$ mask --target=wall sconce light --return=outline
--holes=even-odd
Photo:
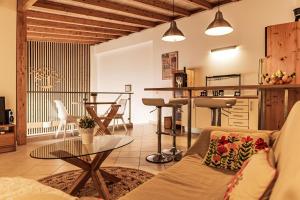
[[[232,51],[236,50],[238,46],[236,45],[231,45],[233,46],[229,46],[220,48],[211,49],[211,53],[219,52],[224,51]]]
[[[237,45],[233,45],[233,46],[222,47],[222,48],[211,49],[211,51],[210,53],[213,58],[219,60],[223,61],[226,60],[231,59],[236,57],[239,52],[238,50],[238,46]]]

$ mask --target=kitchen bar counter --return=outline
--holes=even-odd
[[[154,88],[145,88],[145,91],[180,91],[194,90],[192,91],[199,90],[251,90],[270,89],[300,89],[300,84],[286,84],[284,85],[250,85],[232,86],[210,86],[204,87],[206,86],[200,87],[184,87],[178,88],[172,87]]]
[[[259,102],[259,114],[258,112],[259,126],[258,124],[259,129],[264,129],[265,111],[265,92],[268,90],[284,90],[284,119],[287,117],[288,113],[289,90],[300,89],[300,84],[288,84],[284,85],[252,85],[230,86],[218,86],[196,87],[183,87],[179,88],[173,87],[151,88],[144,88],[145,91],[188,91],[188,114],[187,137],[187,147],[189,148],[191,145],[191,118],[192,102],[192,98],[220,98],[213,96],[208,97],[206,96],[192,96],[192,91],[215,90],[257,90],[258,94]],[[224,98],[244,98],[248,96],[236,97],[232,96],[221,96]],[[255,98],[255,95],[250,97]]]

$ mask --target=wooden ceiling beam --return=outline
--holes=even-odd
[[[215,6],[214,5],[206,0],[188,0],[188,1],[198,5],[206,9],[211,9]]]
[[[55,38],[39,37],[27,36],[27,40],[30,41],[36,41],[51,42],[64,43],[68,43],[85,44],[91,44],[91,45],[95,44],[99,44],[102,42],[92,41],[84,41],[80,40],[64,39]]]
[[[218,4],[218,2],[214,3],[214,6],[223,5],[229,3],[231,3],[240,1],[242,0],[224,0],[220,1]]]
[[[153,27],[157,25],[157,23],[152,21],[145,20],[132,17],[125,16],[112,13],[95,10],[76,6],[70,5],[54,2],[46,1],[48,2],[42,2],[38,1],[34,6],[35,9],[41,8],[50,10],[55,11],[59,11],[67,13],[72,13],[81,15],[85,16],[101,18],[125,23],[134,24],[147,27]]]
[[[48,21],[67,22],[69,23],[90,26],[94,26],[98,27],[115,29],[120,30],[124,30],[132,32],[138,32],[142,30],[143,30],[143,28],[132,26],[114,23],[101,21],[95,20],[87,19],[76,17],[67,16],[63,15],[48,13],[36,11],[27,11],[27,17],[31,18],[47,20]]]
[[[27,19],[27,24],[32,26],[45,27],[57,28],[58,29],[71,30],[87,32],[100,33],[104,33],[121,36],[130,34],[132,32],[118,30],[108,29],[80,25],[66,23],[49,21],[32,19],[28,18],[30,19]]]
[[[115,2],[113,2],[105,0],[72,0],[76,2],[77,2],[91,5],[108,9],[119,11],[126,13],[137,15],[154,19],[166,22],[168,22],[172,20],[172,17],[171,17],[158,13],[142,9]]]
[[[37,1],[38,0],[23,0],[23,10],[27,10],[31,8]]]
[[[49,33],[53,34],[77,36],[92,38],[97,39],[97,38],[110,39],[115,39],[119,37],[120,36],[106,34],[94,33],[78,31],[71,30],[67,30],[51,28],[43,27],[27,26],[27,32],[36,33]]]
[[[27,32],[27,36],[30,38],[37,37],[41,38],[45,38],[62,39],[70,40],[86,41],[103,42],[109,41],[107,40],[109,39],[97,38],[99,39],[94,38],[90,38],[78,36],[62,35],[58,34],[46,33],[41,33]]]
[[[152,6],[153,7],[158,8],[172,12],[173,12],[173,5],[167,3],[160,0],[132,0],[134,1],[142,3],[146,5]],[[183,16],[190,16],[192,13],[189,11],[183,8],[176,6],[174,6],[174,12]]]

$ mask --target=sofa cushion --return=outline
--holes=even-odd
[[[22,200],[70,200],[70,197],[66,197],[61,195],[48,193],[34,192],[30,193],[29,193],[21,195],[17,198],[14,198],[14,200],[19,200],[17,199]]]
[[[299,158],[300,150],[299,146],[300,142],[300,125],[299,121],[300,117],[300,102],[297,102],[293,107],[288,116],[284,125],[280,131],[280,135],[274,145],[273,150],[274,148],[275,159],[277,163],[278,177],[274,186],[270,199],[273,200],[280,200],[285,199],[292,200],[296,200],[300,199],[300,192],[299,188],[300,178],[300,160]]]
[[[22,200],[27,198],[32,200],[51,199],[70,200],[74,200],[78,199],[78,198],[71,196],[59,190],[49,187],[38,182],[34,180],[18,177],[1,177],[0,180],[0,192],[1,196],[0,199],[5,199]]]
[[[253,155],[257,151],[268,147],[269,141],[269,134],[265,133],[256,133],[234,132],[216,131],[212,131],[210,137],[210,142],[208,151],[204,159],[203,163],[209,166],[213,167],[226,169],[233,170],[239,170],[245,161]]]
[[[248,160],[244,164],[241,169],[234,177],[228,185],[228,189],[225,195],[226,200],[242,199],[253,200],[262,199],[263,196],[268,192],[268,188],[274,184],[272,184],[275,180],[276,175],[276,171],[275,167],[272,162],[271,164],[269,156],[274,156],[271,154],[269,154],[269,150],[263,150],[255,154]]]
[[[225,171],[203,165],[201,157],[197,155],[190,155],[185,157],[178,163],[174,165],[137,188],[120,199],[121,200],[164,200],[201,199],[206,200],[210,200],[223,199],[226,189],[226,185],[231,179],[233,177],[234,173],[230,171]]]

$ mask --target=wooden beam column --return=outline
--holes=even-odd
[[[37,0],[22,0],[23,9],[24,11],[27,10],[33,6],[33,4],[37,2]]]
[[[24,0],[17,0],[17,24],[16,43],[17,43],[16,50],[16,77],[17,81],[16,85],[16,93],[17,97],[16,104],[16,125],[17,141],[18,145],[26,144],[27,131],[26,110],[26,106],[27,100],[26,102],[27,81],[26,77],[27,67],[27,50],[26,29],[27,31],[26,24],[26,16],[24,8]]]

